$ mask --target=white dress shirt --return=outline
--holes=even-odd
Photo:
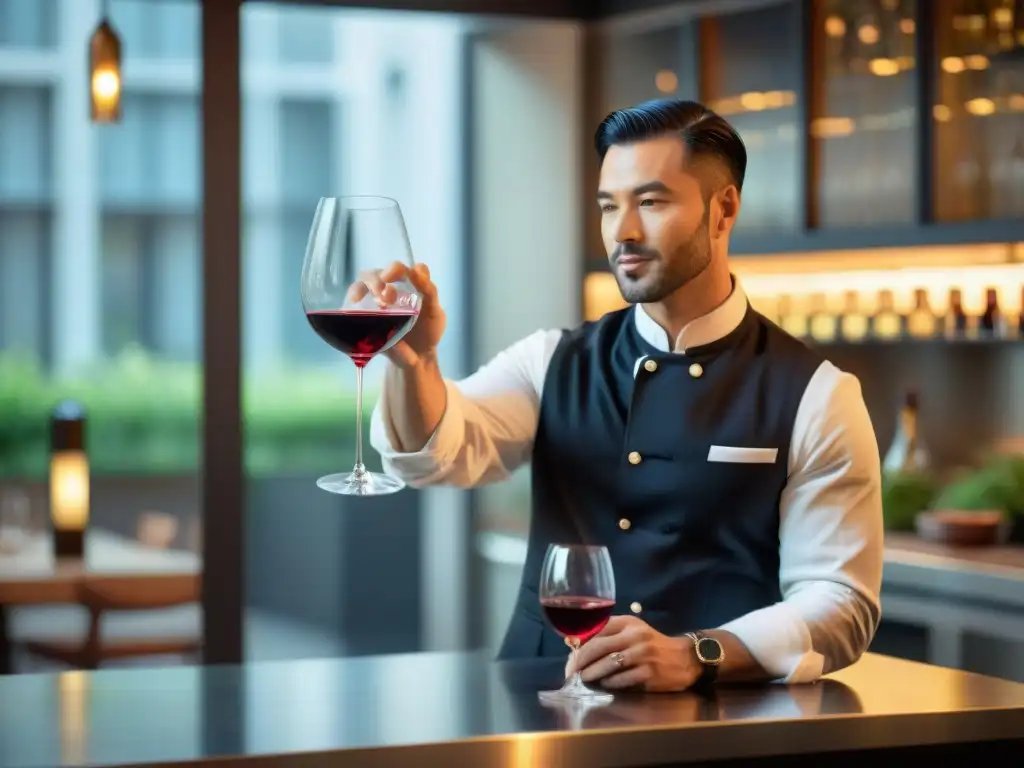
[[[788,481],[780,499],[780,602],[739,617],[720,628],[735,634],[772,678],[788,682],[807,682],[855,662],[867,648],[879,623],[883,549],[879,450],[858,380],[825,360],[813,375],[798,407],[788,459]],[[501,481],[530,459],[547,368],[562,335],[560,329],[535,332],[506,349],[461,382],[447,381],[447,406],[442,421],[422,451],[397,453],[388,408],[392,378],[389,372],[371,422],[371,444],[382,456],[384,467],[414,487],[442,484],[466,488]],[[687,324],[673,344],[667,333],[638,304],[633,310],[638,333],[659,350],[680,352],[721,339],[739,326],[747,310],[747,299],[738,281],[729,299],[714,311]]]

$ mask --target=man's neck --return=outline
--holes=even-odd
[[[720,266],[714,262],[702,273],[660,302],[648,303],[643,305],[646,312],[673,340],[678,338],[684,327],[694,320],[711,312],[724,303],[732,292],[732,280],[727,264],[723,261]]]

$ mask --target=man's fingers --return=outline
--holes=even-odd
[[[606,677],[601,680],[601,687],[609,689],[619,689],[636,687],[645,685],[650,676],[650,667],[645,664],[641,664],[624,670],[615,674]]]
[[[429,268],[423,264],[418,264],[411,269],[402,262],[395,262],[383,270],[371,270],[361,273],[357,282],[350,288],[349,299],[354,302],[362,300],[369,293],[383,305],[394,304],[404,292],[393,284],[402,281],[408,282],[419,295],[421,308],[429,305],[436,300],[437,293],[436,287],[430,279]]]
[[[580,648],[577,654],[576,670],[581,671],[613,653],[622,650],[628,646],[628,640],[621,632],[613,635],[594,637]]]
[[[351,285],[347,294],[347,299],[349,302],[356,303],[364,299],[370,291],[366,283],[362,280],[358,280]]]
[[[410,271],[409,267],[405,263],[398,261],[394,261],[386,268],[379,273],[380,278],[383,282],[388,283],[407,279]]]
[[[374,270],[369,270],[364,272],[360,273],[357,283],[361,283],[365,285],[369,293],[379,298],[381,297],[386,285],[381,272]]]
[[[395,286],[389,283],[387,279],[387,271],[382,272],[369,270],[360,274],[359,278],[350,288],[348,292],[348,301],[357,302],[363,300],[368,294],[373,296],[381,306],[393,304],[398,297],[399,293]]]
[[[645,666],[648,658],[648,650],[644,643],[636,641],[634,633],[624,632],[615,636],[619,639],[618,648],[599,658],[582,671],[584,681],[604,680],[610,678],[615,677],[631,669]]]
[[[421,301],[421,312],[424,308],[428,310],[436,303],[437,297],[437,288],[430,278],[429,268],[424,264],[417,264],[413,269],[409,271],[408,278],[410,283],[416,292],[420,295]]]
[[[628,628],[630,624],[637,621],[634,617],[621,615],[617,615],[611,617],[598,636],[604,636],[616,634]]]
[[[639,633],[648,628],[646,624],[630,616],[613,616],[602,630],[595,636],[581,647],[577,655],[577,663],[576,670],[581,671],[604,658],[617,651],[622,651],[631,646],[639,637]]]

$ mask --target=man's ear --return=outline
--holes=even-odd
[[[712,198],[713,212],[712,222],[714,229],[712,236],[726,236],[731,232],[739,213],[741,205],[741,199],[739,191],[734,184],[727,184],[716,192]]]

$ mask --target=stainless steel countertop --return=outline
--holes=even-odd
[[[561,661],[495,663],[480,653],[435,653],[341,659],[270,662],[236,666],[114,670],[0,677],[0,767],[178,765],[236,756],[223,765],[285,766],[530,765],[628,766],[676,764],[761,755],[793,755],[862,748],[948,744],[1024,737],[1024,685],[870,654],[854,666],[809,686],[770,685],[723,688],[711,699],[691,693],[675,695],[620,695],[612,705],[587,712],[546,708],[537,701],[536,690],[560,684]]]

